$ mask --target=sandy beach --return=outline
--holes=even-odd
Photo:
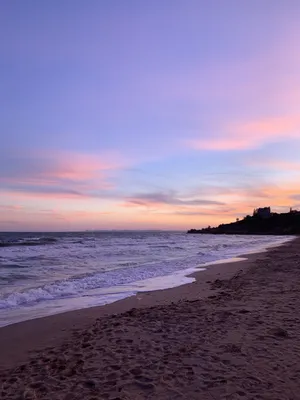
[[[300,399],[300,315],[299,280],[300,258],[300,238],[262,254],[250,255],[246,261],[209,266],[206,271],[195,274],[196,282],[171,289],[140,294],[106,306],[81,310],[11,325],[0,329],[0,399],[7,399],[91,400],[102,399],[140,400],[145,399],[267,399],[271,400]]]

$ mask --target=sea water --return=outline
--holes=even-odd
[[[291,238],[276,236],[194,235],[183,232],[149,231],[126,231],[104,232],[51,233],[0,233],[0,326],[66,311],[110,303],[140,292],[178,286],[193,281],[189,274],[204,267],[208,264],[219,260],[230,259],[239,255],[261,250],[272,245],[281,244]]]

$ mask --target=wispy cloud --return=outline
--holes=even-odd
[[[14,226],[18,225],[18,221],[11,220],[1,219],[0,222],[0,228],[2,231],[1,226],[1,224],[4,228],[5,225],[10,226],[10,225]]]
[[[164,191],[160,192],[156,192],[144,193],[135,194],[126,198],[126,202],[122,205],[127,207],[136,206],[151,207],[161,205],[189,206],[217,205],[222,205],[225,203],[213,200],[196,198],[191,199],[182,197],[174,191]]]
[[[24,196],[72,198],[89,197],[101,197],[101,191],[110,190],[113,186],[109,174],[123,168],[120,161],[112,157],[110,158],[106,155],[90,155],[75,153],[65,153],[59,152],[51,154],[42,151],[32,154],[24,155],[16,154],[9,156],[3,157],[1,161],[0,177],[1,189],[13,193],[20,193]]]
[[[249,160],[246,160],[247,165],[256,167],[263,167],[266,169],[270,169],[276,171],[280,171],[299,172],[300,170],[300,162],[281,159],[276,159],[268,157],[261,158],[257,157]],[[299,135],[300,137],[300,132]]]
[[[23,207],[22,206],[14,205],[0,205],[0,211],[19,211],[23,209]]]
[[[299,201],[300,199],[300,194],[294,194],[290,196],[291,199]]]
[[[201,138],[187,141],[187,146],[195,149],[204,150],[220,151],[237,150],[242,150],[256,148],[268,143],[291,139],[300,139],[300,116],[291,116],[289,117],[263,118],[264,119],[232,124],[220,128],[221,134],[205,139]]]
[[[215,208],[214,209],[204,208],[192,209],[194,210],[184,208],[180,210],[171,211],[169,212],[173,215],[190,216],[209,216],[213,217],[220,216],[226,217],[227,216],[233,216],[237,215],[237,208],[235,207],[227,207],[225,204],[224,206]]]

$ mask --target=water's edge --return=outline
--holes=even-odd
[[[200,264],[195,267],[175,271],[171,274],[163,276],[158,276],[134,282],[129,285],[122,285],[108,288],[101,291],[102,296],[100,301],[97,301],[97,292],[95,296],[91,295],[74,298],[52,301],[51,306],[47,309],[41,304],[37,304],[36,308],[33,312],[32,308],[29,313],[21,315],[19,310],[10,310],[7,316],[3,315],[0,320],[0,328],[6,326],[20,322],[59,314],[67,312],[101,306],[119,301],[132,296],[135,296],[140,293],[169,289],[194,282],[197,279],[192,275],[205,270],[212,265],[239,262],[247,260],[248,256],[252,254],[262,253],[274,247],[279,247],[288,242],[294,239],[294,237],[290,237],[279,242],[266,244],[257,247],[234,257],[223,258],[213,261]],[[105,300],[102,299],[104,294]]]

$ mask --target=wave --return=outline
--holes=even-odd
[[[11,293],[0,300],[0,309],[14,308],[20,306],[24,306],[47,300],[54,300],[62,298],[76,297],[84,295],[87,291],[97,289],[103,289],[122,285],[126,285],[146,279],[164,275],[168,275],[179,269],[186,269],[186,259],[181,261],[145,264],[143,265],[129,268],[127,267],[116,270],[112,270],[100,273],[87,274],[50,283],[45,285],[20,292]]]
[[[0,242],[0,247],[7,247],[26,246],[37,246],[42,245],[53,244],[57,242],[57,239],[55,238],[42,237],[40,238],[20,239],[15,240],[1,241]]]
[[[11,274],[7,276],[0,276],[0,281],[7,283],[7,284],[12,283],[17,280],[30,280],[34,279],[34,276],[30,275],[20,274],[14,273],[16,274]],[[1,304],[1,299],[0,302]],[[0,308],[1,310],[1,305]]]
[[[15,264],[0,264],[0,268],[5,269],[9,269],[7,270],[14,269],[20,269],[27,268],[29,267],[25,265]]]
[[[148,246],[152,249],[162,249],[179,250],[184,250],[184,248],[180,246],[166,245],[160,245],[152,244]]]
[[[34,286],[20,285],[14,286],[11,282],[10,292],[0,296],[0,309],[5,310],[20,308],[29,309],[39,303],[50,301],[50,305],[59,299],[78,298],[92,294],[101,295],[109,288],[115,288],[119,291],[119,286],[125,285],[124,290],[128,290],[128,285],[138,290],[138,282],[150,278],[170,275],[177,271],[196,267],[203,264],[246,253],[251,250],[269,243],[274,243],[274,237],[270,238],[216,237],[192,237],[187,235],[178,237],[178,241],[170,241],[162,235],[153,244],[153,236],[149,237],[148,243],[140,243],[126,237],[121,241],[119,236],[111,238],[104,237],[99,239],[85,238],[83,234],[49,236],[45,233],[35,237],[31,234],[27,236],[0,237],[0,247],[19,246],[34,246],[51,244],[55,246],[38,249],[20,249],[23,251],[5,251],[4,268],[13,269],[8,277],[23,280],[19,264],[26,263],[28,270],[23,270],[33,281]],[[93,241],[93,251],[85,243]],[[32,275],[31,271],[35,273],[36,277]]]

